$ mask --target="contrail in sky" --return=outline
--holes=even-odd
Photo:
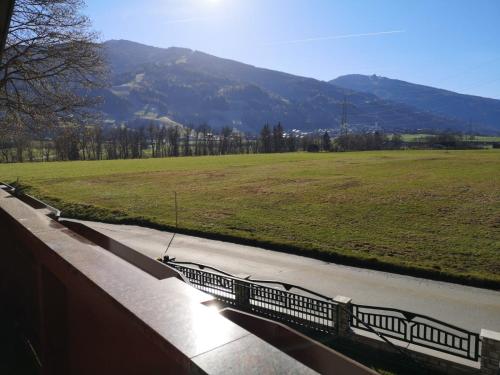
[[[366,33],[353,34],[337,35],[333,36],[317,37],[311,38],[299,39],[284,41],[270,43],[264,44],[269,46],[276,45],[280,45],[302,43],[330,40],[343,39],[360,37],[377,36],[383,35],[404,33],[406,30],[392,30],[390,31],[386,31]]]

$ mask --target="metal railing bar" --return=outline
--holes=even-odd
[[[357,307],[375,310],[381,310],[395,312],[399,313],[403,315],[403,317],[396,317],[405,320],[411,321],[416,318],[423,318],[439,324],[446,327],[451,328],[456,330],[468,334],[472,332],[464,329],[450,324],[436,319],[425,315],[411,312],[411,313],[407,311],[394,308],[389,308],[374,306],[356,304]],[[410,314],[414,317],[410,320],[405,317],[405,312]],[[366,312],[368,315],[372,313]],[[420,321],[416,323],[421,323]],[[433,327],[436,328],[438,327]]]

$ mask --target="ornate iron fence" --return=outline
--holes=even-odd
[[[250,280],[238,278],[212,267],[189,262],[175,262],[166,258],[165,263],[181,272],[193,286],[214,296],[222,302],[237,308],[289,324],[332,334],[336,332],[336,320],[344,307],[336,303],[330,298],[301,287],[269,280]],[[376,334],[389,344],[395,346],[389,339],[393,339],[476,361],[480,358],[479,341],[480,335],[426,316],[396,309],[352,304],[348,312],[351,327]],[[296,289],[304,294],[291,293],[290,289]],[[262,284],[279,285],[281,289]],[[216,272],[204,271],[210,269]]]
[[[278,289],[242,279],[236,278],[223,273],[215,273],[184,266],[177,263],[167,262],[168,265],[180,271],[189,281],[193,286],[214,296],[224,303],[243,310],[293,325],[330,333],[335,330],[337,307],[333,301],[323,300]],[[270,281],[260,281],[264,283],[277,283]]]
[[[235,302],[235,295],[234,278],[229,276],[204,271],[169,262],[167,264],[181,272],[189,281],[193,285],[198,289],[213,295],[217,298],[224,301],[225,303],[234,304]]]
[[[253,283],[239,280],[236,287],[242,292],[238,293],[244,298],[237,305],[244,306],[249,311],[275,319],[282,320],[288,323],[305,327],[320,331],[333,332],[335,328],[336,313],[337,311],[336,304],[329,301],[324,301],[278,289]]]
[[[384,336],[409,343],[472,360],[477,361],[480,355],[479,350],[479,334],[471,332],[426,316],[396,309],[353,304],[351,306],[351,326],[358,329],[370,331],[367,326],[371,327],[374,331]]]

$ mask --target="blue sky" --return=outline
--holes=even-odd
[[[500,0],[286,0],[87,0],[87,13],[103,39],[126,39],[160,47],[180,46],[198,50],[258,66],[325,80],[352,73],[375,74],[482,96],[500,98]]]

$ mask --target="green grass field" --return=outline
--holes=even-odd
[[[223,235],[272,247],[289,248],[316,256],[333,253],[331,259],[349,260],[360,259],[374,265],[389,265],[467,279],[500,282],[500,150],[468,151],[393,151],[334,153],[301,153],[131,160],[16,164],[0,164],[0,180],[8,182],[19,178],[22,183],[30,186],[32,193],[49,201],[69,215],[108,221],[138,220],[151,225],[173,226],[175,222],[174,191],[178,194],[180,228],[209,235]]]
[[[500,137],[496,136],[480,136],[476,135],[471,138],[467,135],[463,137],[465,141],[482,142],[500,142]],[[430,134],[402,134],[402,140],[406,142],[412,142],[425,141],[427,138],[433,136]]]

